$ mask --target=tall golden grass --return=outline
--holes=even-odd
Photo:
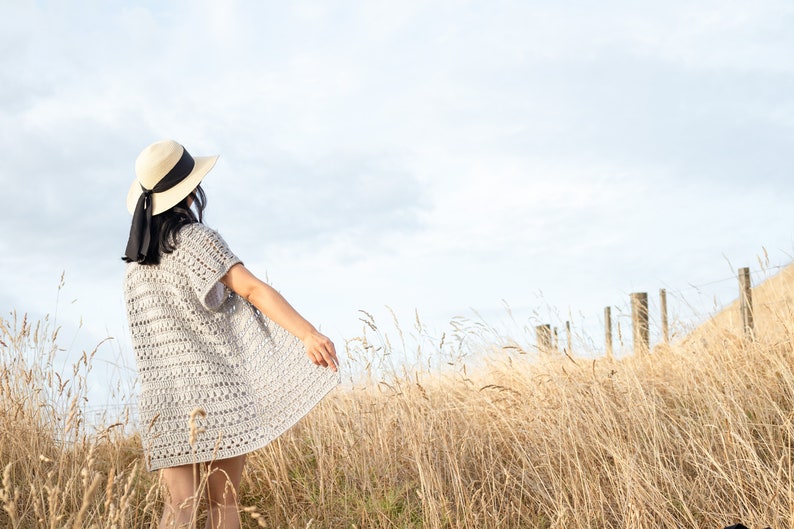
[[[740,521],[751,527],[794,527],[794,491],[792,487],[792,444],[794,409],[794,356],[788,332],[750,343],[714,327],[707,338],[657,349],[647,355],[616,360],[553,356],[538,358],[515,347],[496,349],[475,364],[453,360],[446,370],[388,370],[335,392],[288,433],[249,458],[240,497],[243,527],[294,528],[596,528],[722,527]],[[58,334],[46,321],[34,323],[10,313],[0,323],[0,526],[16,528],[154,528],[161,509],[164,495],[156,476],[144,470],[139,439],[122,423],[95,432],[85,424],[83,406],[86,384],[91,381],[91,353],[85,353],[68,374],[52,369]],[[371,363],[394,352],[369,318],[369,333],[348,344],[348,357]],[[428,344],[419,354],[432,355]]]

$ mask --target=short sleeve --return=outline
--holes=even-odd
[[[230,249],[221,236],[213,230],[201,224],[195,223],[184,227],[179,234],[179,248],[184,251],[190,276],[191,284],[202,305],[209,310],[217,310],[228,295],[228,289],[219,281],[233,266],[241,261]]]

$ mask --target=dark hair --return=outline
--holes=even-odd
[[[161,253],[172,253],[176,246],[176,236],[182,227],[189,224],[203,222],[203,212],[206,206],[206,196],[200,184],[186,197],[170,209],[152,217],[151,222],[151,238],[146,258],[139,264],[148,265],[159,264]],[[195,213],[189,204],[189,199],[192,199],[192,204],[195,208]],[[134,262],[125,256],[121,259],[128,262]]]

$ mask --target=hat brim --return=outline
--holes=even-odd
[[[219,156],[210,156],[208,157],[194,157],[195,164],[193,169],[187,177],[173,187],[163,192],[152,194],[152,215],[157,215],[166,211],[178,203],[192,192],[201,182],[204,177],[214,166]],[[127,208],[130,214],[133,214],[138,200],[142,192],[141,186],[136,177],[130,188],[127,197]]]

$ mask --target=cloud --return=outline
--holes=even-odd
[[[133,5],[13,3],[0,22],[0,130],[4,151],[0,164],[0,229],[14,238],[2,238],[3,302],[47,308],[47,297],[63,268],[86,304],[86,319],[123,318],[117,296],[121,270],[118,259],[130,224],[123,202],[138,152],[151,141],[172,136],[196,154],[221,154],[221,161],[206,182],[209,198],[208,218],[246,259],[293,291],[304,307],[322,306],[316,316],[347,332],[356,310],[389,303],[444,315],[462,308],[525,300],[542,287],[552,303],[606,302],[613,292],[662,279],[679,282],[723,269],[721,253],[743,261],[763,244],[790,247],[786,200],[791,190],[792,66],[791,6],[772,2],[675,2],[654,6],[614,1],[599,4],[497,1],[487,4],[451,2],[286,3],[218,2],[137,3]],[[327,294],[331,303],[313,301]]]
[[[241,163],[234,159],[234,153],[228,154],[229,164],[225,167],[223,157],[214,172],[204,182],[209,195],[208,219],[219,219],[218,224],[247,246],[259,247],[264,254],[274,246],[285,245],[314,246],[328,244],[334,239],[342,239],[367,251],[389,251],[380,243],[389,232],[409,233],[421,230],[421,212],[428,200],[421,185],[413,175],[387,156],[368,155],[300,160],[270,152],[254,156],[248,155]]]

